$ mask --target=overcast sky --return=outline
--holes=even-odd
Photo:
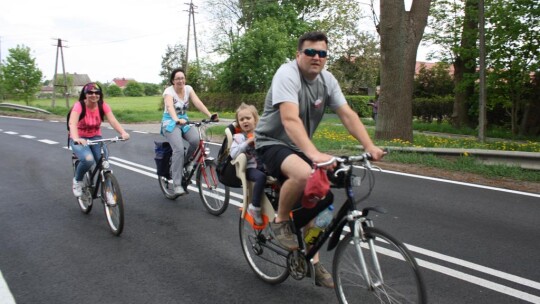
[[[160,0],[113,1],[99,0],[88,1],[58,0],[51,1],[31,0],[5,0],[0,7],[0,30],[1,60],[5,61],[9,49],[21,44],[30,47],[32,55],[47,79],[51,79],[54,73],[57,54],[57,38],[65,39],[63,51],[66,73],[88,74],[92,81],[110,82],[115,77],[132,78],[140,82],[159,83],[162,57],[168,45],[181,44],[185,45],[187,41],[188,15],[186,1]],[[197,36],[198,40],[205,36],[210,36],[210,23],[199,7],[195,16]],[[190,59],[195,59],[193,25],[191,28]],[[204,56],[203,46],[199,45],[199,58]],[[58,73],[63,72],[59,54]]]
[[[66,73],[88,74],[92,81],[109,82],[116,77],[132,78],[139,82],[160,83],[161,60],[168,45],[182,44],[186,46],[188,29],[188,1],[168,0],[95,0],[91,1],[61,0],[48,1],[36,0],[3,0],[0,9],[0,55],[3,62],[8,55],[8,49],[21,45],[30,46],[32,56],[46,79],[52,79],[55,69],[55,63],[57,56],[57,39],[61,38],[65,47],[63,50]],[[195,16],[199,56],[200,60],[211,56],[206,52],[211,43],[206,43],[212,35],[213,25],[205,9],[203,0],[194,0],[198,12]],[[191,30],[189,55],[191,60],[195,59],[195,54],[192,25]],[[61,58],[59,53],[58,73],[62,72]]]

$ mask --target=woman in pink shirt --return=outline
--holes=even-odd
[[[101,111],[109,123],[121,136],[125,140],[129,139],[129,135],[123,128],[114,115],[108,104],[104,102],[102,88],[96,83],[88,83],[82,88],[78,103],[77,101],[72,108],[68,123],[69,127],[69,143],[73,152],[77,156],[80,161],[73,180],[73,192],[76,197],[82,196],[82,181],[85,174],[95,163],[100,156],[100,150],[98,145],[86,146],[86,139],[94,140],[102,138],[101,130],[102,116]],[[83,105],[85,108],[84,113],[84,117],[80,118],[83,111]]]

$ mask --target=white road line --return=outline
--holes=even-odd
[[[462,182],[443,179],[423,176],[419,175],[405,173],[386,170],[382,170],[382,172],[392,174],[405,176],[412,177],[429,180],[454,184],[466,186],[479,188],[497,191],[510,193],[540,198],[540,194],[518,191],[500,188],[488,186],[474,184]]]
[[[136,168],[134,168],[129,166],[122,163],[122,162],[127,163],[133,163],[129,161],[117,158],[118,157],[110,157],[109,159],[110,163],[116,166],[124,168],[141,174],[147,176],[157,179],[159,177],[154,173],[147,172]],[[229,203],[230,203],[239,207],[242,206],[242,202],[230,199]],[[142,165],[137,164],[137,167],[145,169],[151,171],[155,171],[155,169],[153,168]],[[233,196],[238,198],[242,200],[243,196],[239,194],[231,192],[230,191],[230,196]],[[199,192],[197,188],[193,186],[190,186],[187,188],[198,193]]]
[[[416,252],[428,256],[464,267],[480,272],[491,275],[497,277],[535,289],[540,290],[540,283],[524,278],[497,270],[460,259],[421,248],[410,244],[405,244],[411,251]]]
[[[127,167],[129,166],[121,166],[120,162],[126,164],[152,172],[153,172],[157,171],[155,167],[150,167],[143,165],[138,164],[130,161],[124,160],[110,155],[109,159],[112,163],[133,171],[138,172],[144,175],[153,177],[153,178],[157,179],[157,175],[155,174],[149,174],[146,172],[138,170],[132,170],[134,169]],[[241,200],[243,200],[243,195],[236,193],[231,191],[229,195],[237,198]],[[238,206],[241,206],[241,202],[240,202]]]
[[[12,131],[6,131],[3,133],[7,134],[12,135],[16,135],[19,133]]]
[[[39,140],[37,141],[52,145],[54,144],[58,144],[58,142],[46,139],[41,139],[43,140]]]
[[[3,276],[1,270],[0,272],[0,304],[14,304],[16,303],[13,296],[10,291],[6,281],[5,280]]]
[[[133,130],[130,132],[134,133],[147,134],[149,134],[149,132],[141,131]]]
[[[504,285],[493,282],[471,275],[446,267],[419,259],[416,259],[419,265],[446,275],[454,277],[498,292],[514,297],[533,303],[540,304],[540,297],[515,289]]]
[[[35,136],[29,135],[19,135],[23,138],[32,139],[37,138]]]
[[[26,120],[39,121],[43,121],[42,119],[26,118],[22,117],[8,116],[0,115],[0,117],[5,118],[17,119],[22,120]]]

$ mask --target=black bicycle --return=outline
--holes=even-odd
[[[279,185],[274,183],[267,186],[267,199],[262,201],[264,225],[256,226],[247,212],[246,200],[240,219],[239,231],[242,249],[247,262],[258,277],[269,284],[279,284],[290,276],[298,280],[303,279],[308,273],[314,273],[314,266],[309,262],[328,239],[328,250],[336,249],[333,259],[333,276],[336,293],[340,303],[427,303],[427,297],[421,274],[416,261],[405,245],[389,234],[375,227],[373,219],[368,216],[373,212],[386,213],[382,207],[366,207],[358,210],[358,203],[369,196],[374,186],[374,176],[369,153],[357,156],[341,157],[317,166],[325,166],[335,161],[339,163],[331,177],[332,188],[344,188],[347,199],[326,229],[322,231],[311,246],[306,246],[301,231],[302,227],[333,202],[333,196],[330,191],[327,198],[311,209],[300,208],[293,210],[294,229],[300,245],[300,249],[291,252],[280,246],[271,232],[268,224],[274,217],[279,195]],[[356,200],[353,187],[364,183],[367,178],[369,193]],[[361,175],[353,175],[353,167],[360,171]],[[342,236],[344,229],[349,232]]]
[[[205,136],[206,138],[206,125],[216,122],[211,120],[203,120],[198,122],[194,121],[186,122],[191,126],[196,127],[199,135],[199,143],[197,148],[194,153],[192,169],[188,170],[188,166],[184,166],[182,185],[187,192],[193,176],[195,175],[196,183],[202,203],[209,213],[216,216],[220,215],[226,211],[229,204],[230,192],[229,187],[225,186],[219,182],[216,170],[216,160],[210,156],[210,150],[206,145]],[[174,193],[174,186],[172,178],[172,172],[169,171],[168,176],[158,175],[158,181],[161,189],[166,198],[173,200],[179,196]]]
[[[88,214],[92,209],[94,199],[99,198],[103,204],[108,225],[112,233],[117,236],[122,233],[124,225],[124,204],[119,184],[113,173],[109,162],[105,156],[105,151],[104,147],[108,144],[124,140],[118,137],[95,140],[87,140],[87,145],[100,145],[100,158],[92,168],[84,175],[82,189],[82,195],[77,198],[80,209],[84,214]],[[72,162],[74,174],[77,167],[80,161],[75,154],[72,154]]]

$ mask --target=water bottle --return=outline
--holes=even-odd
[[[315,219],[315,227],[310,227],[306,235],[305,240],[306,244],[310,245],[314,244],[319,236],[330,223],[333,217],[333,213],[334,207],[331,203],[326,209],[319,213]]]
[[[333,204],[331,204],[324,210],[318,214],[315,220],[315,225],[323,230],[329,225],[333,217],[333,212],[334,208]]]

